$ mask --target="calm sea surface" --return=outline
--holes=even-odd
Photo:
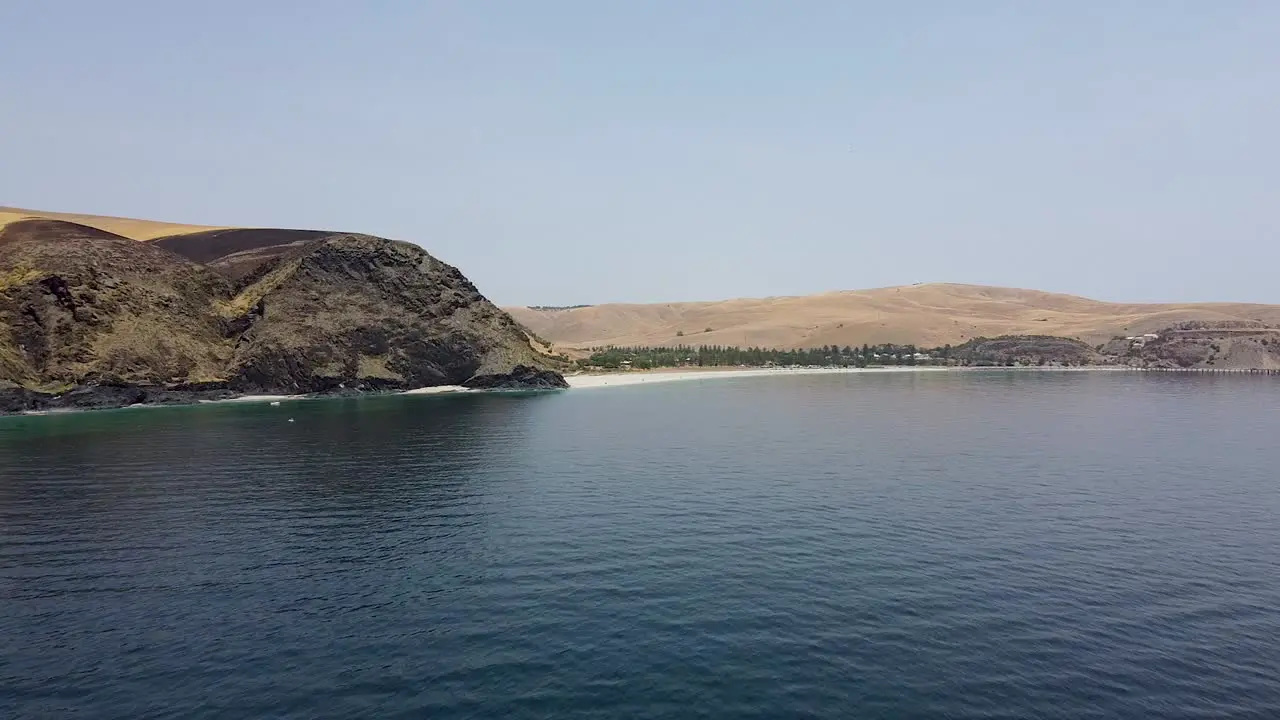
[[[1124,373],[976,372],[727,379],[546,394],[396,397],[157,409],[0,419],[0,718],[348,718],[1159,718],[1280,717],[1280,383],[1273,378],[1160,376]]]

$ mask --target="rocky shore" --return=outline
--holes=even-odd
[[[112,409],[142,404],[155,405],[169,405],[192,404],[202,401],[232,399],[240,394],[226,388],[190,389],[154,388],[134,386],[96,385],[77,386],[63,393],[56,394],[15,387],[0,389],[0,415],[7,415],[48,411]]]
[[[257,395],[384,393],[447,385],[483,389],[551,389],[565,386],[559,360],[546,354],[523,327],[486,299],[459,270],[437,259],[417,245],[354,233],[239,229],[213,230],[139,241],[73,222],[36,218],[11,222],[0,228],[0,412],[106,408],[143,404],[174,404]]]
[[[250,393],[229,387],[224,383],[207,383],[202,385],[166,387],[150,387],[134,385],[81,385],[61,393],[44,392],[18,387],[0,388],[0,415],[9,415],[44,412],[118,409],[138,405],[183,405],[251,397]],[[557,390],[571,387],[559,372],[518,365],[511,373],[478,375],[463,383],[459,387],[472,390]],[[360,385],[352,387],[338,387],[328,391],[310,393],[306,395],[317,397],[395,393],[401,391],[393,388]]]

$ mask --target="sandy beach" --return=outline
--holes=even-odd
[[[199,400],[198,403],[245,403],[276,402],[288,400],[295,400],[306,399],[308,395],[245,395],[235,397],[212,400]]]
[[[724,369],[638,371],[602,374],[588,374],[565,376],[572,389],[626,386],[642,384],[714,380],[747,377],[766,377],[804,375],[910,372],[945,372],[950,368],[938,367],[894,367],[890,368],[746,368]]]
[[[609,373],[597,373],[565,376],[570,388],[577,389],[624,386],[685,381],[712,380],[747,377],[767,377],[801,375],[966,372],[1115,372],[1134,371],[1133,368],[1114,366],[1062,367],[951,367],[929,366],[893,366],[869,368],[746,368],[666,369]]]
[[[571,389],[586,389],[697,381],[711,381],[735,378],[843,374],[924,373],[992,370],[1005,371],[1009,368],[966,368],[919,366],[913,367],[898,366],[874,368],[707,368],[699,369],[677,368],[606,373],[588,373],[564,376]],[[237,403],[275,403],[311,399],[318,396],[300,395],[247,395],[238,397],[215,400],[199,400],[200,404]],[[413,389],[394,394],[409,395],[428,395],[488,392],[457,385],[449,385]],[[1024,371],[1050,370],[1059,371],[1080,371],[1123,370],[1127,368],[1090,367],[1086,368],[1018,368]],[[53,410],[49,411],[29,411],[23,414],[46,414],[52,412],[69,412],[73,410]],[[132,407],[152,407],[140,405]]]
[[[412,395],[441,394],[447,393],[466,392],[475,392],[471,389],[460,385],[447,385],[443,386],[437,386],[412,389],[399,394]]]
[[[593,373],[564,376],[571,389],[583,389],[677,382],[715,380],[746,377],[764,377],[802,375],[899,372],[931,372],[944,371],[949,368],[925,367],[895,367],[891,368],[740,368],[668,369],[606,373]],[[309,399],[308,395],[248,395],[228,399],[200,401],[204,403],[259,403]],[[483,392],[458,385],[446,385],[411,389],[395,394],[408,395],[428,395]]]

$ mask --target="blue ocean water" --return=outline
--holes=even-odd
[[[1280,386],[1273,378],[997,371],[728,379],[540,394],[391,397],[129,410],[0,420],[0,717],[185,718],[297,717],[462,718],[1137,718],[1280,717]]]

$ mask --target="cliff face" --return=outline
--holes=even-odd
[[[1103,350],[1115,355],[1123,362],[1137,367],[1169,369],[1258,370],[1280,370],[1280,329],[1260,322],[1185,322],[1163,330],[1141,339],[1115,338]]]
[[[0,382],[52,392],[87,383],[159,385],[220,379],[230,356],[226,325],[216,306],[231,295],[231,284],[219,275],[160,248],[73,223],[48,220],[30,220],[8,225],[0,233]]]
[[[36,219],[11,223],[0,229],[0,394],[0,410],[125,404],[149,400],[186,400],[190,394],[287,393],[411,388],[447,384],[529,387],[564,387],[550,360],[533,349],[523,328],[486,299],[460,272],[414,245],[363,235],[304,231],[246,230],[214,231],[143,243],[70,222]]]
[[[237,338],[231,373],[242,388],[253,391],[320,392],[343,386],[372,389],[464,384],[477,375],[508,375],[517,365],[536,366],[543,362],[520,326],[484,298],[460,272],[413,245],[361,235],[332,235],[291,248],[255,271],[235,301],[246,329]]]

